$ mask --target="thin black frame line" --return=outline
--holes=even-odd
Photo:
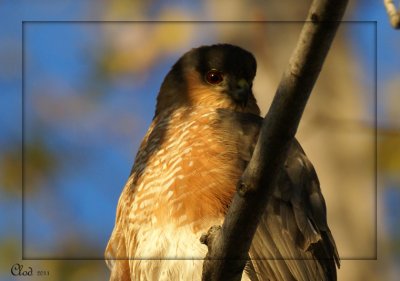
[[[83,256],[78,258],[50,257],[28,257],[23,260],[38,260],[47,261],[58,260],[73,261],[71,260],[77,261],[81,260],[82,261],[86,261],[90,260],[97,261],[114,260],[112,261],[119,260],[184,260],[205,260],[205,258],[187,257],[188,258],[178,257],[150,257],[118,258],[111,258],[87,257]],[[340,261],[371,261],[376,260],[375,257],[347,257],[343,258],[340,258]],[[250,258],[244,260],[311,260],[313,259],[295,258]],[[321,260],[334,260],[329,258],[325,258]],[[220,260],[218,259],[214,259],[210,258],[213,260]],[[237,260],[236,258],[231,260]]]
[[[302,23],[313,22],[309,20],[292,20],[294,21],[287,20],[283,21],[279,20],[257,20],[253,21],[245,20],[226,20],[222,21],[212,20],[207,21],[195,20],[190,21],[186,20],[178,21],[180,20],[159,20],[161,21],[153,20],[85,20],[27,20],[23,20],[22,22],[31,24],[34,23],[40,24],[45,23],[64,23],[71,24],[78,23],[76,24],[89,23],[147,23],[151,24],[170,23],[189,23],[204,24],[209,23],[213,24],[232,23],[246,23],[250,24],[261,23],[261,24],[268,23],[284,23],[282,24]],[[375,23],[378,21],[368,20],[354,21],[346,20],[341,21],[329,21],[319,22],[322,23],[338,22],[343,23]]]
[[[375,76],[374,84],[374,88],[375,98],[374,102],[375,106],[374,109],[375,116],[374,121],[374,137],[375,149],[374,153],[375,159],[374,167],[375,173],[375,231],[375,241],[376,239],[375,248],[375,259],[378,260],[378,213],[377,215],[378,209],[378,159],[377,161],[378,155],[378,64],[378,31],[377,26],[378,22],[374,21],[374,61],[374,78]]]
[[[24,219],[25,207],[24,205],[25,201],[25,150],[25,113],[25,62],[25,24],[46,23],[69,23],[67,24],[82,23],[133,23],[201,23],[263,23],[303,23],[309,21],[26,21],[22,20],[22,102],[22,171],[22,249],[22,259],[25,260],[105,260],[105,258],[56,258],[41,258],[37,257],[33,258],[25,256],[25,217]],[[378,219],[377,212],[377,207],[378,203],[377,198],[377,141],[377,90],[377,60],[378,54],[377,33],[377,20],[373,21],[341,21],[341,23],[350,24],[373,24],[374,28],[374,64],[375,87],[374,91],[375,97],[374,103],[375,103],[374,137],[375,147],[374,159],[375,191],[375,242],[374,257],[352,258],[341,258],[341,260],[377,260],[378,256],[378,227],[377,223]]]
[[[21,112],[21,123],[22,130],[21,153],[22,161],[21,165],[22,173],[22,177],[21,181],[22,187],[22,213],[21,211],[22,219],[22,231],[21,236],[22,242],[21,247],[22,245],[22,260],[25,260],[25,23],[26,22],[22,21],[22,41],[21,52],[22,60],[21,64],[22,70],[22,85],[21,91],[22,89]]]

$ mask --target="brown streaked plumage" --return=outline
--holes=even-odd
[[[181,57],[166,76],[158,96],[155,117],[139,149],[131,174],[118,202],[116,223],[106,250],[107,263],[111,270],[111,280],[201,280],[202,261],[208,249],[199,242],[200,235],[216,224],[221,224],[231,201],[238,180],[251,157],[261,124],[260,112],[250,88],[256,72],[256,62],[251,53],[233,45],[221,44],[193,49]],[[260,281],[265,280],[277,281],[296,280],[336,280],[336,264],[340,264],[335,244],[326,221],[326,208],[314,169],[296,140],[292,146],[287,160],[280,173],[275,191],[269,199],[266,211],[254,237],[249,255],[252,259],[243,274],[242,280]]]

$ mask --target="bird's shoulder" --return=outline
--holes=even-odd
[[[320,184],[315,170],[298,141],[294,139],[289,151],[284,165],[280,170],[274,191],[270,196],[265,213],[262,217],[253,241],[249,255],[254,259],[248,268],[248,274],[255,280],[273,280],[277,281],[290,280],[311,280],[317,276],[321,280],[336,281],[336,265],[339,266],[339,258],[334,240],[328,226],[325,201],[320,188]],[[259,134],[263,119],[259,116],[253,114],[224,110],[218,110],[219,118],[218,127],[222,130],[230,132],[232,138],[236,139],[239,154],[244,163],[250,161]]]

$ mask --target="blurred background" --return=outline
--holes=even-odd
[[[254,89],[264,114],[267,110],[302,26],[308,10],[310,1],[189,1],[129,1],[125,0],[81,1],[17,1],[5,0],[0,3],[0,280],[20,280],[9,273],[14,263],[23,264],[25,269],[32,267],[34,276],[29,280],[108,280],[109,274],[103,260],[103,252],[113,227],[117,200],[127,178],[140,142],[151,121],[160,84],[174,62],[186,51],[200,45],[227,41],[252,51],[259,63]],[[298,138],[316,168],[327,203],[329,223],[343,261],[338,280],[397,280],[400,275],[400,94],[400,32],[391,28],[381,1],[351,1],[344,19],[348,21],[341,26],[309,102],[298,133]],[[38,276],[36,271],[48,271],[50,276]],[[374,121],[378,123],[376,140]],[[22,163],[22,147],[25,159]]]

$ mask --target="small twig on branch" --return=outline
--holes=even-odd
[[[203,265],[202,281],[240,281],[248,255],[249,248],[260,218],[265,210],[268,195],[273,189],[275,179],[286,158],[288,150],[293,140],[308,98],[322,67],[324,61],[344,13],[348,0],[314,0],[311,7],[296,47],[291,57],[288,67],[284,73],[271,106],[264,120],[258,141],[251,159],[238,184],[238,191],[235,195],[222,226],[212,228],[207,235],[203,235],[201,241],[208,246],[208,252]]]
[[[387,13],[389,17],[390,22],[393,27],[393,28],[398,29],[400,28],[400,12],[398,11],[397,10],[395,5],[393,2],[393,0],[383,0]]]

